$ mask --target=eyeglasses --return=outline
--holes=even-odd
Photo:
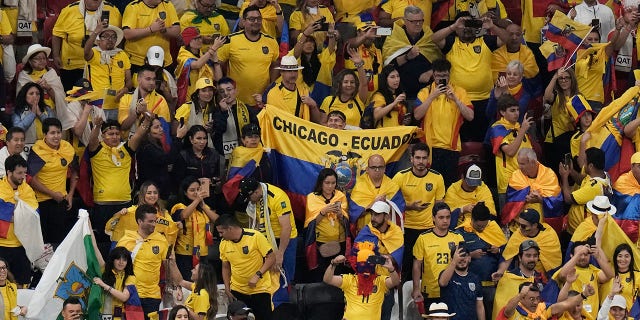
[[[424,19],[412,20],[406,19],[404,20],[408,23],[416,24],[420,24],[424,23],[425,20]]]
[[[109,35],[101,35],[100,38],[102,40],[109,40],[113,41],[117,40],[117,36],[115,35],[107,36]]]
[[[0,271],[7,271],[7,267],[6,266],[2,266],[1,268],[0,266]]]
[[[370,166],[367,168],[377,172],[382,171],[384,171],[385,167],[386,166]]]
[[[252,23],[259,22],[263,21],[262,20],[262,17],[248,17],[244,19]]]

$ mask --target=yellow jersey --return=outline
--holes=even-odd
[[[208,256],[208,247],[206,244],[206,240],[207,226],[210,221],[209,217],[202,211],[196,209],[191,213],[187,219],[183,221],[183,232],[179,232],[177,238],[175,249],[176,254],[185,255]],[[171,210],[171,214],[173,215],[185,209],[187,206],[181,203],[177,203]]]
[[[205,314],[203,320],[207,320],[206,315],[211,306],[209,300],[210,299],[209,294],[206,289],[200,289],[197,293],[195,290],[195,283],[194,283],[191,290],[192,292],[187,299],[184,304],[187,308],[193,312],[198,315]]]
[[[103,93],[103,103],[102,108],[108,110],[118,109],[118,102],[115,101],[116,92],[126,87],[126,72],[131,70],[131,64],[128,56],[125,51],[118,52],[111,60],[111,65],[101,64],[100,53],[97,49],[93,48],[93,56],[86,64],[85,70],[89,80],[94,90]]]
[[[181,16],[179,21],[180,23],[181,31],[190,26],[198,28],[200,35],[213,37],[218,36],[227,36],[230,32],[228,24],[223,16],[214,11],[212,16],[200,19],[194,10],[188,10]],[[200,52],[206,52],[210,46],[210,44],[204,44]]]
[[[409,204],[419,200],[424,205],[421,210],[406,210],[404,216],[405,222],[405,228],[416,229],[428,229],[434,227],[432,213],[432,209],[435,202],[443,200],[445,195],[445,187],[442,175],[436,171],[429,169],[425,175],[421,177],[416,175],[412,170],[412,168],[408,168],[397,173],[392,180],[399,186],[406,203]]]
[[[221,261],[230,263],[231,269],[230,289],[248,295],[260,293],[271,293],[271,283],[270,272],[265,272],[254,288],[249,287],[248,282],[262,266],[265,257],[273,251],[265,236],[256,230],[248,229],[243,229],[241,238],[237,241],[222,240],[220,244],[220,257]]]
[[[119,146],[114,148],[109,147],[102,141],[94,152],[89,152],[92,169],[93,184],[93,193],[94,201],[98,203],[103,202],[125,202],[131,200],[131,186],[129,182],[133,151],[129,147],[127,142]],[[116,189],[112,186],[118,186]]]
[[[305,120],[310,121],[310,107],[302,102],[301,97],[305,96],[309,96],[309,88],[305,85],[296,84],[296,89],[292,91],[285,87],[282,83],[278,82],[269,87],[266,91],[266,99],[264,103],[275,106],[285,112]]]
[[[136,278],[136,286],[140,298],[149,298],[160,299],[161,295],[159,283],[162,263],[167,257],[168,246],[165,237],[155,231],[144,240],[137,232],[128,230],[122,238],[118,241],[117,246],[125,247],[128,251],[132,252],[133,267]],[[138,247],[134,258],[133,254],[136,249]]]
[[[346,124],[352,126],[359,127],[362,113],[366,107],[357,94],[355,98],[344,102],[337,96],[327,96],[323,101],[320,107],[320,110],[327,114],[332,111],[336,110],[340,111],[344,113],[346,117]]]
[[[380,319],[382,308],[381,308],[385,295],[388,291],[385,281],[389,276],[385,276],[377,275],[373,283],[372,293],[366,297],[358,294],[358,277],[353,274],[343,274],[342,279],[341,290],[343,291],[346,302],[345,311],[343,318],[346,319]]]
[[[488,36],[477,38],[472,43],[464,43],[456,36],[450,48],[446,54],[446,59],[450,61],[452,66],[450,77],[450,82],[462,87],[465,89],[471,101],[488,99],[493,88],[493,81],[491,68],[492,56],[492,50],[497,49],[496,37]],[[446,51],[446,45],[443,51]]]
[[[147,28],[159,18],[164,20],[166,28],[179,24],[179,20],[174,6],[169,0],[162,0],[156,7],[152,8],[148,6],[141,0],[137,0],[130,3],[126,6],[122,20],[122,29],[129,29]],[[130,55],[130,60],[133,65],[143,65],[148,48],[156,45],[162,47],[165,53],[164,58],[164,66],[170,65],[173,60],[170,51],[170,41],[161,31],[157,31],[152,34],[135,40],[127,40],[124,47],[126,52]]]
[[[416,241],[413,250],[413,255],[416,260],[422,261],[422,275],[421,292],[426,293],[429,298],[440,298],[440,288],[438,283],[438,279],[441,272],[445,270],[451,261],[451,253],[450,244],[457,245],[465,239],[460,235],[455,233],[449,232],[443,237],[437,235],[431,230],[427,230],[420,235]]]
[[[37,140],[28,156],[28,173],[32,176],[36,177],[45,187],[55,192],[59,192],[66,196],[67,193],[67,173],[71,165],[75,163],[75,150],[71,144],[64,140],[60,140],[60,145],[58,149],[52,149],[42,140]],[[44,192],[36,191],[36,197],[40,203],[53,198]]]

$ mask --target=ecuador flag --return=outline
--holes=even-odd
[[[587,25],[574,21],[559,10],[554,13],[552,20],[548,24],[549,27],[545,34],[548,39],[561,45],[568,51],[574,51],[581,43],[583,47],[590,47],[582,42],[587,35],[593,28]]]

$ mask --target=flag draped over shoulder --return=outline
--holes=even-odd
[[[561,45],[567,50],[573,52],[580,45],[587,47],[582,41],[592,29],[592,27],[575,21],[570,18],[559,10],[557,10],[548,24],[548,29],[545,35],[548,39]]]
[[[518,294],[519,290],[519,285],[525,282],[533,282],[535,278],[531,277],[525,277],[509,272],[505,272],[503,276],[497,284],[496,291],[492,315],[492,319],[497,319],[498,314],[501,309],[505,306],[510,299]]]
[[[640,185],[631,172],[627,172],[619,177],[614,186],[614,193],[613,202],[617,208],[617,212],[613,217],[621,228],[630,239],[630,240],[637,243],[640,221]]]
[[[80,299],[88,319],[99,319],[102,289],[93,283],[92,278],[100,276],[100,267],[92,243],[88,212],[81,208],[78,220],[74,226],[54,253],[28,305],[27,319],[52,319],[61,312],[64,300],[72,296]]]
[[[502,211],[502,223],[507,226],[524,208],[531,208],[536,210],[544,216],[545,221],[550,221],[555,222],[555,220],[561,219],[563,202],[561,190],[555,173],[549,168],[538,163],[538,173],[536,179],[530,179],[520,170],[515,171],[510,179],[507,191],[507,202]],[[542,203],[526,204],[525,200],[527,195],[532,191],[537,191],[543,199]]]
[[[386,39],[382,49],[383,56],[385,59],[389,57],[397,51],[412,45],[403,28],[399,24],[394,24],[392,33]],[[431,40],[431,35],[434,33],[426,25],[423,30],[425,35],[417,41],[413,46],[418,47],[420,53],[430,61],[433,61],[442,57],[440,50]]]
[[[389,251],[389,255],[393,257],[395,261],[401,264],[404,252],[404,246],[403,233],[399,231],[397,232],[388,232],[382,233],[369,223],[358,234],[354,240],[354,243],[369,242],[373,243],[377,251],[382,245]],[[392,224],[390,222],[390,228],[400,228],[396,225]],[[351,250],[358,250],[355,247]]]
[[[540,263],[543,269],[544,270],[536,269],[538,271],[545,274],[555,269],[561,265],[562,261],[562,254],[560,249],[560,242],[554,230],[547,224],[543,223],[542,225],[544,229],[540,231],[536,237],[530,238],[525,236],[519,231],[514,232],[508,242],[503,251],[503,256],[505,260],[513,259],[518,253],[520,245],[524,240],[533,240],[540,246]]]
[[[287,191],[297,220],[304,221],[306,195],[313,191],[313,183],[316,179],[320,170],[327,167],[332,168],[338,173],[338,185],[343,186],[353,182],[366,168],[368,158],[375,153],[380,155],[387,161],[386,173],[390,175],[395,174],[395,164],[401,157],[412,139],[418,137],[418,128],[411,126],[401,126],[390,128],[381,128],[373,130],[338,130],[319,125],[282,112],[277,108],[267,105],[258,115],[264,147],[271,149],[270,156],[274,177],[274,184]]]
[[[507,244],[507,240],[503,231],[497,223],[491,219],[481,233],[477,231],[472,227],[471,219],[467,219],[458,227],[463,229],[467,232],[472,232],[476,234],[481,239],[489,244],[494,247],[501,247]]]

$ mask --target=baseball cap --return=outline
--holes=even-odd
[[[204,77],[198,79],[195,85],[195,89],[197,90],[202,89],[208,87],[214,87],[214,85],[211,79],[206,77]]]
[[[637,152],[632,155],[630,160],[631,160],[630,162],[631,164],[640,163],[640,152]]]
[[[247,315],[251,310],[245,303],[239,300],[238,300],[231,302],[228,307],[228,314],[231,315]]]
[[[479,166],[478,166],[474,164],[470,166],[467,170],[465,177],[465,181],[469,186],[476,187],[481,185],[482,183],[482,172]]]
[[[258,135],[259,137],[260,133],[261,135],[260,128],[257,124],[253,123],[250,123],[242,127],[241,132],[242,138],[253,135]]]
[[[528,208],[521,212],[519,216],[522,219],[532,224],[538,224],[540,221],[540,214],[534,209]]]
[[[626,299],[621,295],[615,295],[612,300],[610,307],[619,307],[625,309],[626,309]]]
[[[242,180],[239,187],[241,195],[245,197],[249,196],[252,193],[260,186],[260,183],[254,178],[250,177]]]
[[[533,240],[529,239],[524,241],[520,244],[519,251],[522,252],[526,251],[532,248],[540,249],[539,245]]]
[[[199,36],[199,33],[197,28],[193,27],[187,27],[182,31],[181,35],[183,40],[184,46],[188,46],[192,40]]]
[[[367,210],[373,211],[377,213],[382,213],[389,214],[390,212],[390,208],[389,204],[383,201],[377,201]]]
[[[147,51],[147,56],[146,54],[147,60],[149,65],[163,67],[164,65],[164,51],[162,47],[158,46],[151,46]]]

